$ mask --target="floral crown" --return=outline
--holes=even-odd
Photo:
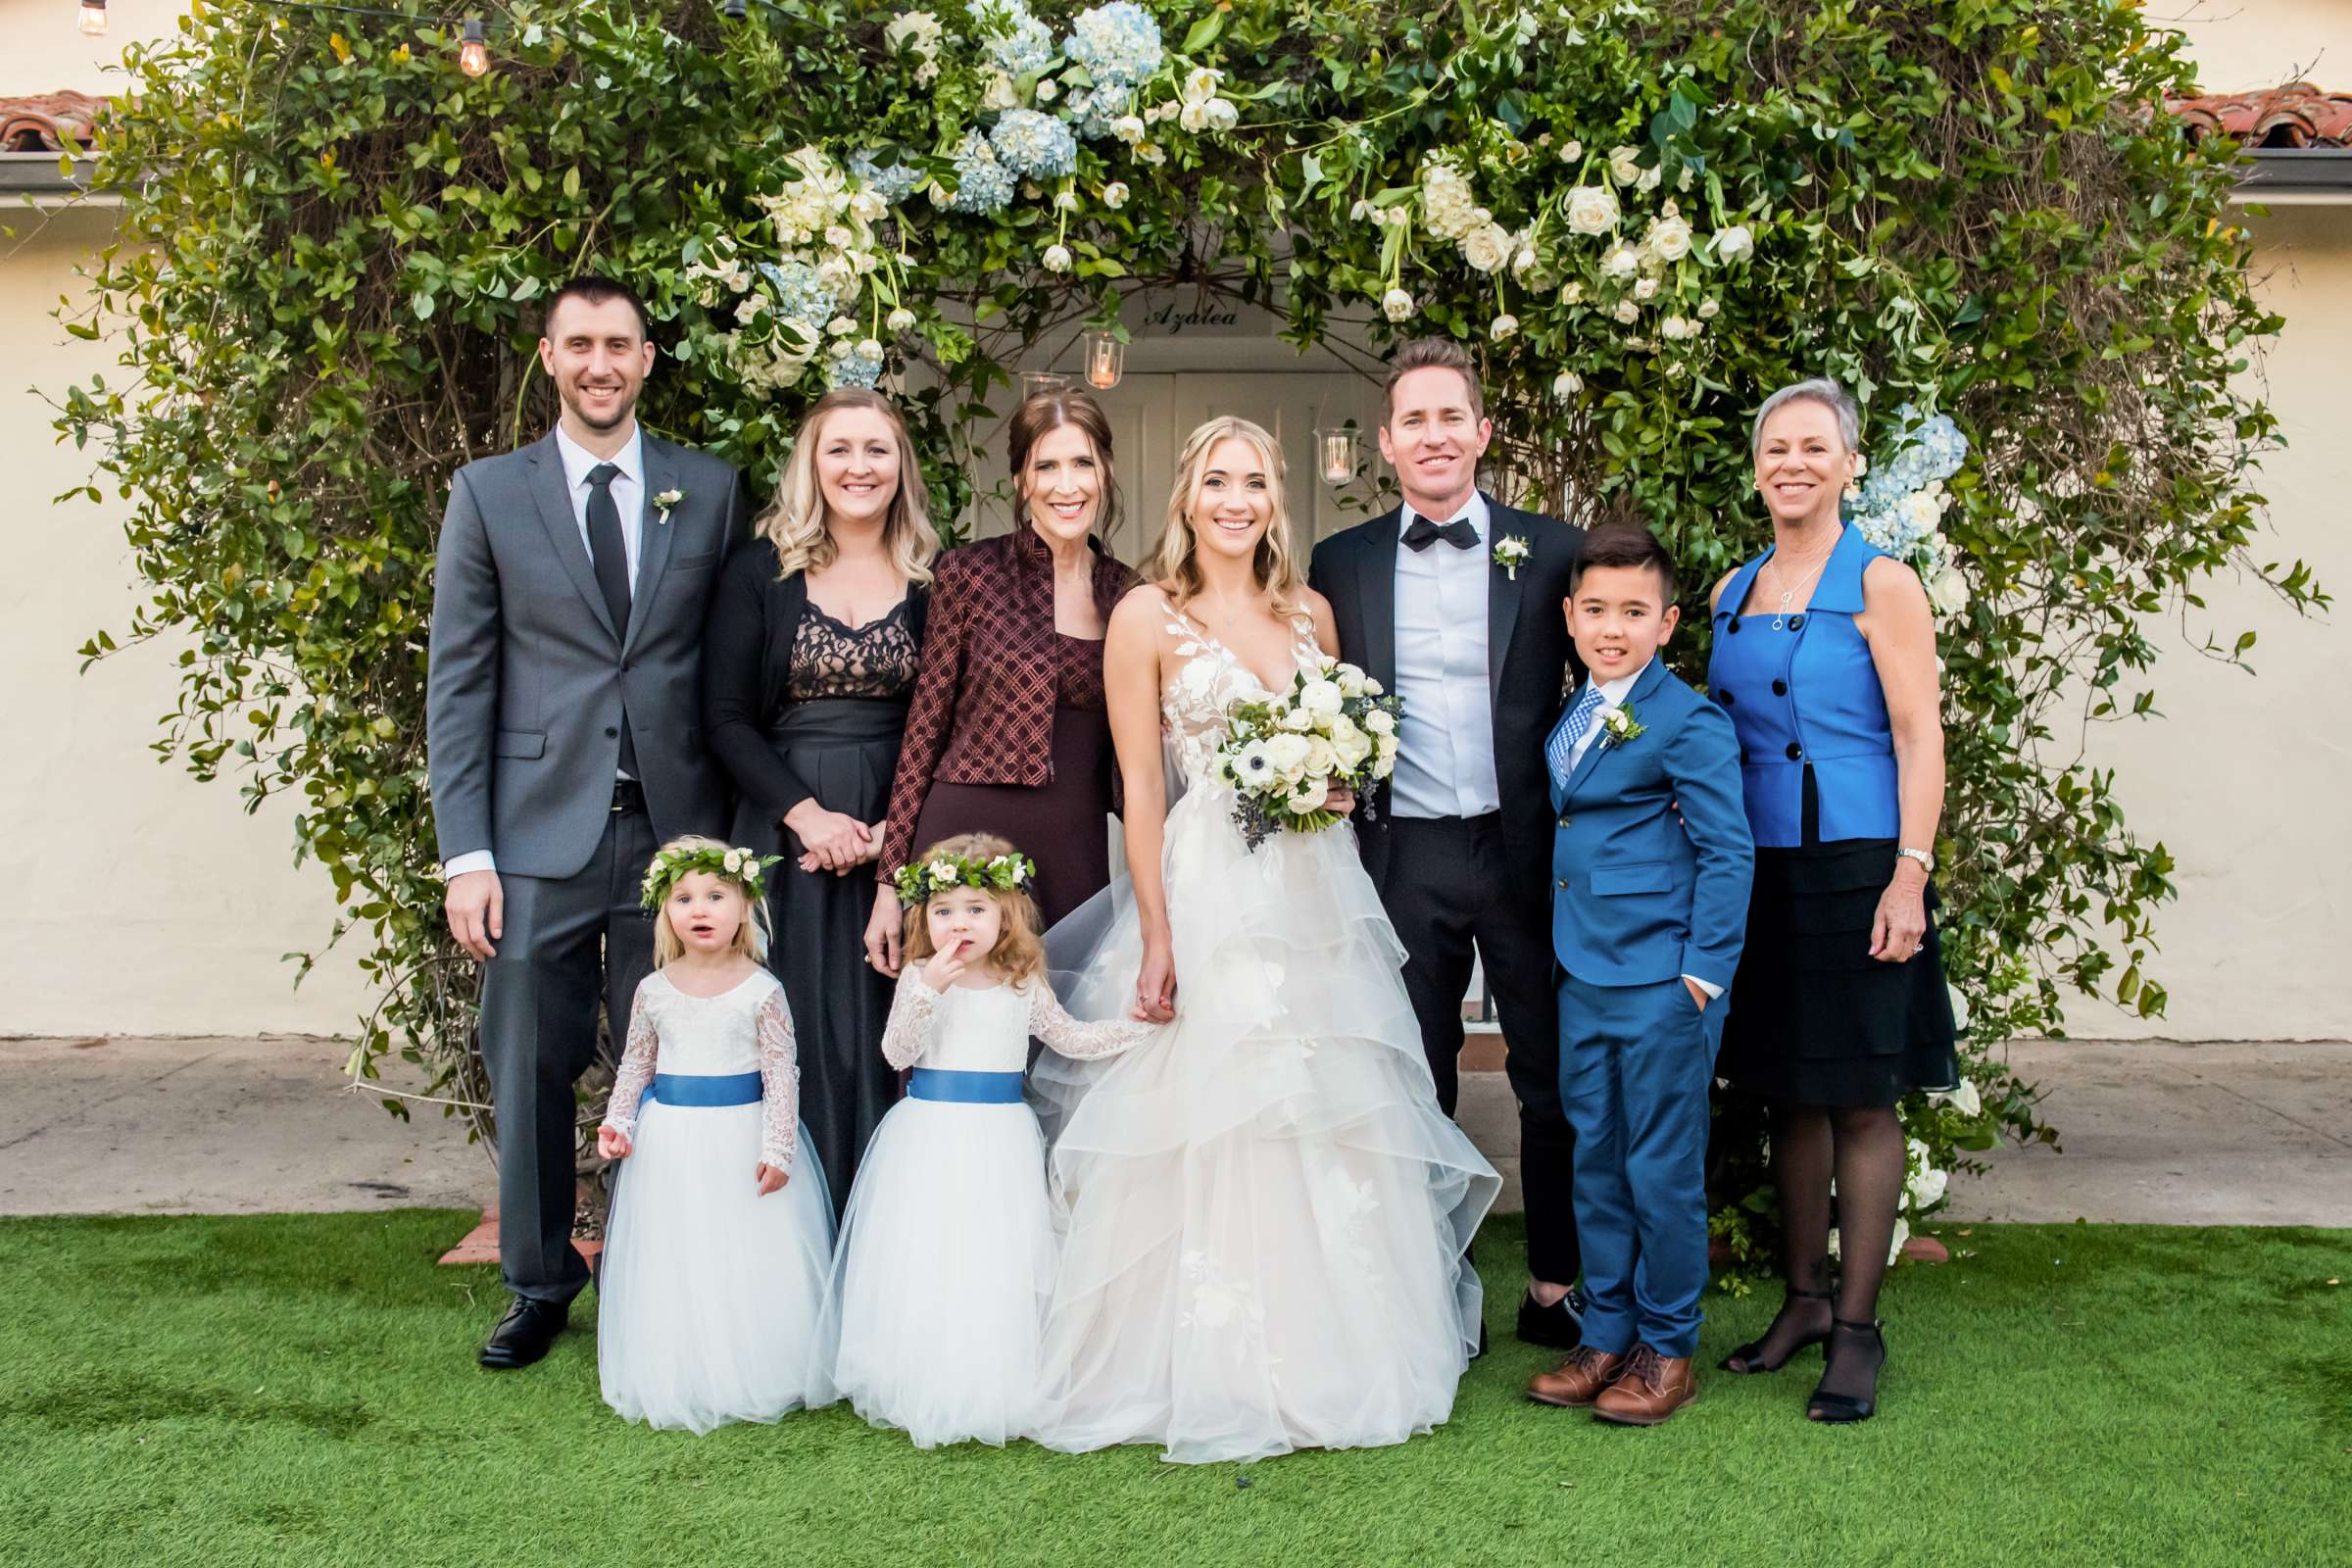
[[[738,882],[755,902],[763,896],[764,870],[782,859],[781,855],[760,856],[752,849],[708,845],[697,847],[678,847],[662,850],[654,857],[641,886],[641,906],[650,913],[660,908],[676,883],[689,873],[708,872]]]
[[[1016,852],[982,859],[967,857],[936,855],[923,861],[901,866],[893,876],[900,902],[907,906],[920,906],[941,891],[960,886],[1005,892],[1027,889],[1035,877],[1035,861]]]

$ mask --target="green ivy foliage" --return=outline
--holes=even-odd
[[[2159,104],[2191,79],[2179,43],[2127,0],[1674,0],[1487,7],[1373,0],[1240,0],[1199,11],[1152,0],[1167,58],[1136,95],[1149,137],[1081,140],[1068,175],[1023,182],[1001,212],[951,212],[957,147],[1010,103],[1062,115],[1092,81],[1065,62],[999,82],[985,61],[1009,13],[943,3],[929,56],[889,29],[907,7],[866,0],[758,0],[735,22],[708,0],[621,8],[558,0],[514,9],[486,77],[461,74],[451,33],[428,24],[200,0],[175,37],[128,56],[132,103],[101,129],[97,184],[124,199],[122,230],[68,322],[119,349],[119,372],[61,392],[59,422],[122,498],[145,601],[126,635],[183,643],[181,695],[158,749],[261,800],[297,793],[296,856],[326,869],[382,1001],[362,1027],[357,1071],[397,1051],[478,1102],[467,1053],[474,975],[443,933],[424,774],[422,697],[435,525],[455,466],[535,437],[554,411],[533,353],[540,298],[572,272],[605,270],[642,286],[665,350],[642,412],[655,430],[727,455],[764,484],[829,358],[778,382],[746,375],[740,291],[713,283],[717,263],[783,255],[770,209],[805,179],[792,155],[886,152],[927,182],[870,222],[875,269],[842,291],[847,333],[879,343],[909,409],[940,515],[955,516],[993,464],[967,437],[1026,347],[1082,320],[1108,324],[1138,288],[1182,286],[1277,308],[1295,342],[1449,332],[1483,357],[1506,483],[1574,516],[1639,515],[1706,582],[1770,537],[1750,483],[1744,418],[1765,390],[1826,372],[1861,392],[1872,437],[1898,402],[1953,416],[1973,445],[1943,529],[1972,593],[1941,624],[1950,787],[1940,852],[1948,971],[1967,1004],[1981,1109],[1906,1107],[1934,1165],[2039,1129],[2031,1091],[1983,1055],[1993,1041],[2061,1028],[2070,992],[2160,1013],[2165,995],[2145,968],[2174,862],[2125,822],[2114,776],[2085,760],[2084,723],[2151,714],[2155,625],[2201,612],[2200,583],[2223,568],[2258,571],[2298,607],[2325,603],[2305,567],[2260,564],[2254,465],[2278,432],[2243,376],[2278,321],[2248,289],[2249,240],[2227,205],[2234,148],[2179,136]],[[1693,230],[1640,300],[1607,258],[1673,215]],[[1514,243],[1506,265],[1448,234],[1447,174]],[[1231,120],[1175,113],[1205,69]],[[1606,232],[1579,228],[1577,195],[1599,188],[1618,208]],[[2216,657],[2242,661],[2253,635],[2198,631]],[[1038,16],[1060,39],[1076,8],[1043,0]],[[1718,1221],[1744,1244],[1764,1199]],[[1703,623],[1678,653],[1702,667]]]

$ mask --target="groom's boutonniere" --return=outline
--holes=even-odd
[[[686,493],[676,487],[662,492],[653,498],[653,504],[658,513],[658,521],[665,525],[669,520],[671,511],[683,502]]]
[[[1622,745],[1632,742],[1644,733],[1644,726],[1640,723],[1631,704],[1627,703],[1607,710],[1602,717],[1603,743],[1613,745]]]
[[[1507,535],[1498,540],[1494,549],[1492,559],[1494,564],[1503,567],[1508,577],[1515,582],[1516,570],[1532,556],[1532,546],[1523,535]]]

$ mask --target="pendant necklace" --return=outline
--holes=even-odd
[[[1805,587],[1825,566],[1830,554],[1834,553],[1834,549],[1825,553],[1820,561],[1800,578],[1786,587],[1779,597],[1778,605],[1771,622],[1771,630],[1784,631],[1786,618],[1790,612],[1790,606],[1796,593]],[[1772,563],[1776,577],[1784,577],[1777,555]]]

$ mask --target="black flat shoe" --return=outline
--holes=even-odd
[[[1738,1375],[1769,1374],[1781,1370],[1800,1351],[1812,1346],[1823,1344],[1831,1337],[1828,1329],[1796,1341],[1779,1359],[1769,1362],[1763,1360],[1762,1351],[1766,1336],[1737,1348],[1718,1365],[1721,1370]],[[1832,1300],[1832,1293],[1825,1291],[1809,1291],[1790,1288],[1786,1290],[1782,1314],[1788,1310],[1788,1301],[1795,1299]],[[1781,1313],[1776,1313],[1776,1324]]]
[[[556,1338],[567,1325],[568,1303],[544,1301],[517,1296],[477,1356],[480,1366],[496,1370],[512,1370],[528,1366],[544,1358]]]
[[[1541,1305],[1531,1294],[1524,1295],[1518,1308],[1516,1335],[1522,1342],[1563,1350],[1572,1350],[1583,1343],[1583,1323],[1587,1300],[1573,1285],[1557,1302],[1549,1306]]]
[[[1834,1319],[1833,1339],[1825,1351],[1825,1360],[1835,1363],[1841,1355],[1857,1355],[1873,1349],[1877,1357],[1871,1373],[1871,1392],[1863,1396],[1833,1393],[1817,1386],[1807,1404],[1808,1419],[1827,1424],[1849,1424],[1867,1420],[1875,1414],[1876,1379],[1888,1360],[1880,1321],[1857,1323]],[[1838,1336],[1845,1337],[1845,1349],[1839,1351]]]

